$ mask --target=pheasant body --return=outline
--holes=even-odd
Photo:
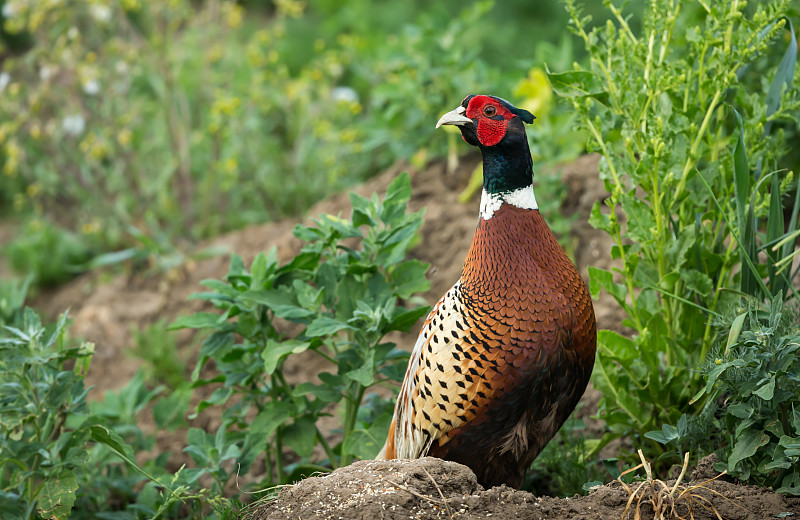
[[[460,121],[465,141],[477,141],[484,155],[484,191],[481,204],[481,217],[460,278],[429,313],[415,345],[397,403],[386,446],[379,458],[414,458],[430,455],[460,462],[472,468],[482,485],[488,487],[505,483],[520,488],[527,468],[569,416],[584,391],[594,363],[596,328],[593,309],[585,284],[539,213],[533,194],[531,160],[520,118],[513,110],[530,115],[495,97],[470,95],[462,104],[466,117],[475,99],[492,104],[505,119],[506,129],[497,141],[497,131],[481,136],[481,120]],[[525,154],[513,154],[514,148],[523,146],[518,139],[507,139],[510,133],[521,129]]]

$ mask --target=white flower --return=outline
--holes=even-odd
[[[99,81],[95,79],[87,80],[83,85],[83,89],[86,94],[91,95],[96,95],[100,89],[100,85]]]
[[[53,69],[49,66],[45,65],[40,68],[39,74],[41,82],[42,81],[46,81],[50,79],[53,75]]]
[[[343,87],[335,87],[331,92],[331,100],[338,102],[344,102],[353,103],[359,101],[359,97],[357,92],[353,88],[349,87]]]
[[[94,19],[100,22],[108,22],[111,18],[111,10],[109,6],[105,5],[96,4],[92,4],[89,8],[89,12]]]
[[[10,82],[10,76],[7,72],[4,72],[0,73],[0,93],[4,91],[4,90]]]
[[[62,128],[66,133],[70,135],[75,136],[82,134],[85,128],[85,120],[81,114],[74,114],[65,117],[62,122]]]
[[[6,1],[2,8],[2,14],[5,19],[9,19],[19,12],[19,8],[17,2],[11,1]]]

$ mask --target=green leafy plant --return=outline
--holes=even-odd
[[[782,294],[778,294],[766,305],[751,302],[748,309],[731,320],[722,329],[730,331],[727,347],[712,352],[700,370],[705,384],[696,397],[708,396],[701,419],[683,415],[676,426],[664,425],[660,431],[648,432],[646,436],[665,445],[716,452],[719,459],[715,469],[761,485],[773,487],[779,492],[800,495],[800,397],[800,331],[798,310],[784,306]]]
[[[409,329],[429,308],[415,303],[408,309],[401,302],[414,302],[413,295],[429,287],[425,275],[427,264],[403,258],[421,224],[421,212],[405,213],[411,190],[407,173],[392,181],[383,200],[351,194],[353,209],[351,220],[329,215],[320,216],[312,226],[296,226],[294,234],[306,242],[301,253],[285,265],[278,264],[275,251],[258,255],[247,270],[238,256],[233,255],[227,279],[201,282],[211,290],[194,296],[212,302],[222,313],[200,313],[179,319],[172,328],[188,327],[213,330],[203,343],[193,377],[196,386],[216,385],[214,392],[197,406],[197,413],[210,406],[224,406],[223,423],[215,435],[191,429],[189,453],[199,466],[191,472],[212,475],[221,488],[231,474],[224,462],[236,460],[236,467],[246,472],[258,455],[266,453],[268,481],[280,484],[321,468],[346,464],[355,457],[373,457],[381,447],[388,427],[393,402],[375,397],[364,401],[366,390],[375,385],[402,379],[408,355],[383,338],[389,331]],[[331,371],[320,372],[318,382],[290,383],[284,371],[287,358],[309,351],[330,363]],[[342,442],[329,446],[330,433],[319,430],[318,419],[330,413],[332,403],[339,406]],[[325,455],[321,466],[308,462],[317,444]],[[215,369],[209,379],[203,378],[207,362],[214,360]],[[280,321],[294,323],[294,327],[280,326]]]
[[[93,345],[86,343],[73,347],[62,343],[62,332],[67,318],[65,313],[52,330],[46,331],[36,313],[26,308],[21,328],[5,326],[5,334],[0,339],[0,386],[2,392],[0,415],[0,492],[3,496],[3,514],[19,518],[36,518],[37,513],[46,518],[66,518],[74,502],[78,483],[76,472],[87,459],[86,447],[92,435],[90,425],[69,426],[68,419],[85,416],[87,411],[82,374],[86,369],[93,352]],[[73,363],[75,369],[67,369],[65,365]]]
[[[92,254],[91,241],[84,240],[76,234],[53,223],[47,219],[33,219],[26,223],[20,235],[10,241],[4,251],[12,267],[17,271],[33,277],[32,282],[38,285],[55,285],[68,279],[83,269],[83,264],[88,261]]]
[[[763,218],[783,213],[783,195],[794,185],[794,174],[781,171],[781,159],[788,147],[782,127],[794,128],[799,103],[791,69],[781,64],[771,81],[748,78],[746,66],[768,59],[770,44],[788,28],[786,1],[770,2],[744,11],[744,2],[686,4],[672,0],[653,1],[644,16],[641,34],[635,34],[622,12],[610,2],[605,3],[613,16],[606,24],[592,29],[572,0],[565,1],[574,31],[583,41],[589,54],[589,67],[548,75],[555,92],[570,101],[591,136],[589,147],[601,153],[600,174],[610,196],[593,208],[590,223],[613,237],[612,255],[622,266],[611,271],[590,267],[591,291],[596,298],[602,289],[613,296],[628,316],[623,323],[635,332],[630,338],[608,330],[599,331],[595,384],[603,393],[600,410],[611,431],[596,447],[619,435],[643,434],[663,424],[675,424],[703,383],[696,369],[716,342],[712,320],[737,301],[737,290],[753,291],[746,278],[757,272],[755,285],[767,295],[779,291],[789,277],[774,276],[765,283],[761,278],[778,271],[773,262],[794,250],[790,235],[777,251],[769,250],[769,262],[758,260],[759,249],[775,246],[785,231],[770,220],[764,233]],[[756,169],[741,161],[744,155],[758,158]],[[747,117],[739,121],[734,110],[725,109],[726,101]],[[796,56],[796,43],[792,34],[788,54]],[[661,450],[655,442],[646,448]]]
[[[143,369],[146,379],[151,383],[164,384],[172,390],[176,390],[187,385],[187,378],[185,372],[186,362],[178,351],[177,340],[175,333],[170,333],[167,329],[167,324],[165,320],[160,320],[145,328],[132,330],[135,344],[132,349],[132,355],[144,363]]]
[[[19,327],[22,324],[24,305],[27,294],[33,279],[33,275],[29,275],[23,279],[0,279],[0,326],[6,325]]]
[[[147,390],[141,373],[117,393],[107,393],[105,400],[87,405],[84,377],[89,369],[94,347],[90,342],[71,347],[66,337],[66,313],[51,327],[44,326],[36,312],[27,307],[20,327],[4,326],[0,341],[0,507],[2,518],[38,519],[97,518],[136,520],[146,517],[177,518],[181,508],[213,518],[232,518],[233,503],[204,488],[192,485],[183,470],[174,474],[162,468],[169,454],[165,453],[141,466],[137,464],[135,452],[153,448],[153,438],[142,431],[136,417],[162,390]],[[176,424],[172,415],[164,412],[155,414],[159,427],[172,427]],[[189,403],[168,398],[163,401],[173,409],[185,410]]]

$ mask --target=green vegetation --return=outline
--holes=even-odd
[[[686,449],[717,453],[719,460],[715,468],[745,480],[772,487],[780,492],[800,494],[800,474],[797,463],[800,452],[800,407],[797,402],[800,391],[800,359],[797,355],[800,345],[800,317],[797,310],[784,307],[782,294],[777,294],[768,305],[751,302],[747,310],[721,325],[721,330],[730,330],[727,345],[714,351],[700,369],[705,384],[694,400],[708,394],[706,404],[697,416],[683,415],[676,426],[664,425],[660,431],[648,432],[646,436],[661,443],[676,447],[679,452]]]
[[[68,10],[49,2],[8,2],[6,30],[31,35],[35,44],[27,53],[4,56],[0,110],[0,208],[23,221],[8,252],[15,268],[36,274],[36,284],[55,284],[87,268],[129,260],[140,263],[171,257],[179,262],[199,241],[248,224],[301,215],[314,202],[333,191],[358,183],[401,159],[414,159],[417,165],[446,153],[446,140],[432,138],[434,116],[470,92],[497,91],[512,92],[534,63],[541,67],[545,58],[525,49],[510,61],[512,41],[502,48],[487,20],[499,22],[506,16],[532,15],[524,2],[504,2],[501,9],[482,1],[466,7],[455,1],[426,13],[414,2],[391,7],[365,3],[277,1],[267,9],[234,2],[144,2],[135,0],[118,2],[78,2]],[[563,131],[549,139],[536,138],[537,157],[557,159],[577,155],[576,141]],[[540,119],[542,130],[569,128]],[[569,47],[556,60],[565,66],[570,61]],[[528,32],[515,25],[503,39]],[[480,59],[486,45],[497,59]],[[97,254],[126,250],[90,263]],[[169,269],[173,262],[158,262],[158,268]]]
[[[212,406],[225,407],[216,440],[226,435],[230,447],[213,458],[190,451],[203,472],[218,471],[214,476],[220,491],[231,475],[220,464],[233,457],[244,474],[259,455],[266,452],[267,484],[289,483],[316,471],[347,464],[355,458],[373,458],[383,445],[393,409],[393,400],[364,397],[370,387],[390,381],[402,381],[409,354],[383,339],[390,330],[406,331],[430,310],[427,305],[401,306],[400,301],[414,301],[414,295],[429,288],[425,275],[428,266],[417,260],[403,259],[422,222],[422,213],[404,213],[411,193],[409,176],[401,175],[392,182],[383,201],[351,194],[352,220],[324,214],[310,227],[298,225],[293,234],[307,243],[300,254],[285,265],[278,265],[275,250],[256,256],[247,272],[239,256],[233,256],[227,280],[207,280],[202,283],[212,291],[194,296],[214,303],[222,313],[199,313],[178,320],[173,326],[213,330],[204,341],[193,376],[195,387],[217,385],[212,395],[198,404],[196,413]],[[336,373],[325,370],[318,375],[320,382],[289,383],[282,369],[287,358],[307,351],[321,357]],[[342,441],[331,447],[318,425],[320,418],[331,414],[330,405],[338,402]],[[217,376],[203,380],[200,375],[207,362],[215,359]],[[280,319],[302,326],[287,335],[275,320]],[[317,464],[309,461],[317,444],[326,456]],[[288,464],[286,452],[288,447],[300,459]],[[210,434],[192,429],[189,436]]]
[[[590,55],[589,66],[549,75],[556,92],[569,100],[592,136],[591,147],[602,154],[600,174],[610,194],[605,209],[597,202],[589,222],[613,237],[612,256],[622,263],[616,273],[590,267],[592,294],[605,290],[615,298],[628,315],[624,323],[634,331],[631,337],[601,329],[594,383],[604,393],[600,411],[610,430],[597,447],[618,436],[641,436],[665,424],[675,424],[683,414],[702,414],[703,408],[691,405],[701,387],[710,390],[715,377],[696,369],[721,341],[713,322],[746,295],[759,299],[786,298],[796,304],[798,296],[791,283],[798,271],[790,271],[797,234],[798,182],[794,172],[785,170],[788,145],[797,135],[798,94],[795,68],[797,48],[792,26],[786,17],[788,2],[773,2],[746,10],[744,3],[688,5],[668,0],[653,3],[645,16],[643,30],[636,36],[623,17],[591,30],[572,0],[566,2],[576,31]],[[738,428],[733,438],[719,440],[737,445],[753,431]],[[768,70],[768,78],[752,74],[750,69]],[[796,393],[788,402],[800,406]],[[659,444],[647,448],[660,454]],[[783,222],[787,207],[792,217]],[[635,445],[647,439],[635,437]]]

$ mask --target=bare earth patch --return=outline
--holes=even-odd
[[[485,490],[477,483],[475,475],[465,466],[448,461],[427,457],[411,461],[360,461],[327,475],[305,479],[296,485],[283,488],[273,501],[255,505],[247,514],[247,520],[308,519],[425,519],[505,519],[600,520],[621,519],[630,495],[621,484],[615,483],[596,488],[588,495],[562,499],[550,497],[539,497],[503,486]],[[716,480],[692,491],[703,497],[714,507],[695,506],[692,517],[696,520],[717,520],[716,510],[722,518],[733,520],[780,518],[781,513],[800,514],[800,498],[786,498],[759,487],[737,485],[729,482]],[[654,518],[653,509],[644,504],[640,511],[642,519]],[[677,514],[690,519],[686,507],[678,507]],[[685,484],[691,486],[705,483],[708,479],[703,478]],[[633,508],[625,517],[634,519]]]

